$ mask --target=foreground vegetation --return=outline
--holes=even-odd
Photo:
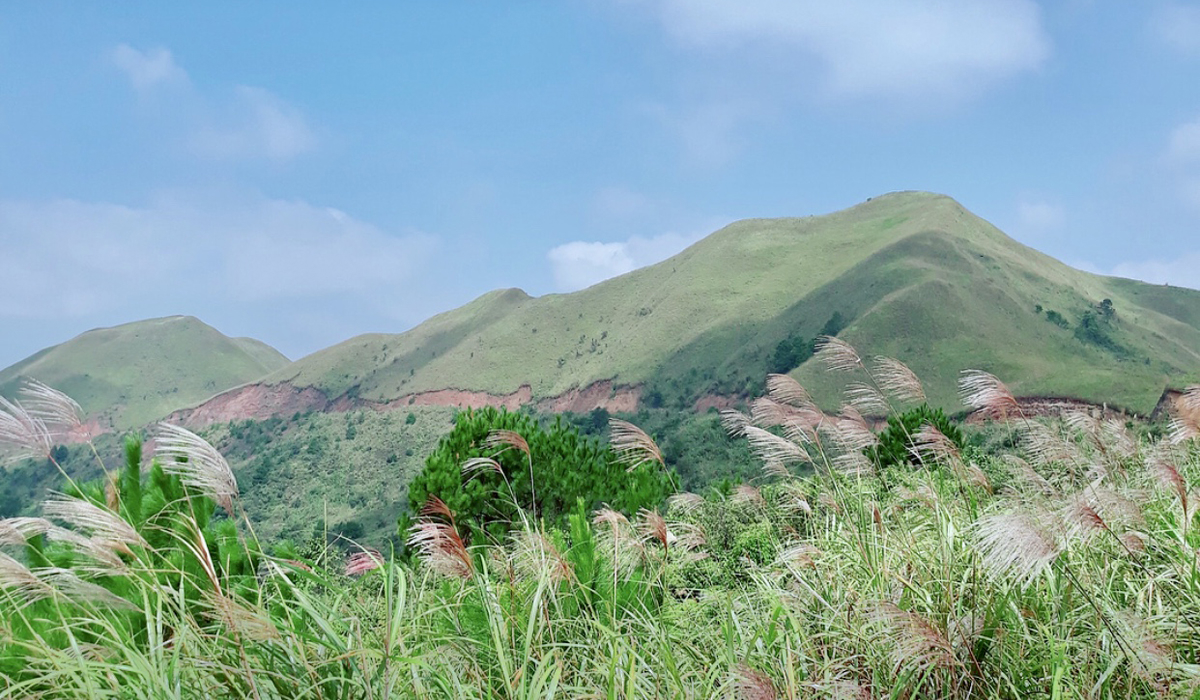
[[[762,477],[709,495],[678,494],[663,508],[624,513],[579,503],[551,525],[523,506],[519,492],[504,487],[522,463],[536,489],[540,465],[512,434],[493,434],[492,446],[527,459],[470,458],[459,483],[490,476],[496,500],[511,499],[509,535],[465,541],[453,511],[434,492],[405,534],[410,547],[402,557],[363,548],[301,551],[260,545],[228,464],[211,445],[179,428],[161,427],[152,468],[144,472],[139,444],[129,443],[125,466],[94,486],[71,486],[44,506],[43,518],[0,519],[0,689],[0,697],[504,698],[1093,697],[1187,697],[1200,688],[1200,539],[1194,529],[1200,471],[1200,387],[1185,394],[1170,434],[1151,442],[1112,417],[1079,413],[1049,423],[1026,419],[1004,384],[987,373],[964,373],[961,389],[968,407],[992,420],[998,454],[967,446],[927,408],[917,377],[893,360],[864,361],[847,344],[827,339],[817,357],[850,382],[839,416],[820,413],[800,384],[775,374],[747,413],[723,411],[724,426],[762,459]],[[67,397],[35,384],[25,400],[0,410],[0,441],[54,461],[54,427],[76,419]],[[648,435],[628,424],[617,424],[612,445],[630,470],[663,469],[662,453]],[[861,416],[883,412],[897,416],[882,439]]]

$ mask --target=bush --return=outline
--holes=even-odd
[[[897,415],[889,416],[887,428],[879,435],[879,441],[877,445],[866,450],[867,456],[871,458],[881,470],[898,466],[919,466],[921,460],[912,452],[913,444],[913,437],[925,423],[931,424],[943,433],[961,450],[965,443],[962,431],[944,413],[942,409],[931,409],[926,403]]]
[[[431,496],[439,497],[450,509],[465,541],[478,543],[502,539],[524,511],[552,524],[564,524],[566,515],[581,501],[588,510],[604,505],[629,514],[641,508],[655,508],[665,500],[672,487],[671,475],[655,465],[644,464],[629,472],[608,447],[591,438],[582,437],[575,428],[557,418],[546,430],[530,415],[489,408],[459,412],[452,431],[444,436],[427,460],[424,468],[408,487],[409,512],[398,521],[402,537],[413,524],[413,514],[418,513]],[[489,434],[496,430],[514,431],[528,443],[529,454],[513,447],[504,449],[484,446]],[[463,464],[473,457],[494,457],[503,473],[484,468],[464,475]]]

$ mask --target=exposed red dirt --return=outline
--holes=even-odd
[[[584,387],[570,390],[558,396],[540,400],[537,404],[539,410],[559,413],[568,411],[580,413],[599,408],[612,412],[636,412],[642,390],[641,385],[618,387],[610,380],[603,380]]]
[[[280,415],[288,415],[298,412],[330,410],[331,402],[323,392],[311,387],[299,389],[288,383],[282,383],[277,385],[254,384],[236,388],[215,396],[199,406],[175,412],[166,418],[167,422],[177,423],[190,427],[196,427],[225,422],[250,419],[261,420]]]

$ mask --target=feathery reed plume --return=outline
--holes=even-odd
[[[846,386],[845,393],[847,403],[856,409],[860,414],[873,415],[886,415],[889,411],[886,399],[879,391],[870,385],[858,382],[852,382]]]
[[[786,420],[782,424],[783,431],[786,438],[798,444],[813,444],[817,442],[818,436],[817,427],[822,424],[823,415],[814,413],[808,414],[799,412]]]
[[[993,488],[988,478],[976,462],[972,461],[966,464],[963,468],[960,476],[968,483],[976,486],[982,489],[988,493],[993,493]]]
[[[761,397],[752,401],[750,416],[753,423],[759,427],[766,428],[782,424],[792,416],[793,408],[785,404],[781,404],[768,397]]]
[[[751,423],[751,419],[747,416],[739,411],[732,409],[721,409],[719,413],[721,424],[723,428],[729,436],[736,439],[744,436],[744,428]]]
[[[503,470],[501,466],[495,459],[488,457],[472,457],[462,464],[461,470],[463,474],[469,478],[472,478],[482,472],[491,471],[503,475]]]
[[[599,526],[603,525],[608,527],[613,530],[616,530],[629,525],[628,519],[623,514],[608,507],[604,507],[596,511],[593,515],[592,521],[594,525]]]
[[[654,440],[640,428],[633,424],[613,417],[609,422],[610,428],[610,445],[621,461],[627,465],[627,470],[630,471],[647,462],[654,462],[662,466],[666,466],[660,449]]]
[[[907,487],[901,487],[897,492],[901,501],[917,501],[931,508],[937,505],[939,498],[936,492],[927,484],[920,484],[914,490]]]
[[[780,508],[787,512],[796,513],[812,514],[812,508],[807,499],[807,495],[802,488],[793,482],[785,482],[782,487],[783,495],[779,502]]]
[[[816,406],[807,390],[796,380],[789,375],[772,373],[767,375],[766,384],[768,396],[776,402],[798,408],[812,410],[816,410]]]
[[[97,584],[81,579],[74,570],[56,568],[39,569],[36,573],[40,579],[56,591],[71,600],[78,602],[98,603],[110,608],[129,610],[138,610],[139,608],[130,602]]]
[[[668,528],[668,538],[673,548],[690,551],[707,545],[707,538],[705,532],[700,526],[688,523],[675,523]]]
[[[1173,462],[1169,453],[1162,450],[1156,450],[1147,457],[1146,465],[1151,475],[1161,487],[1174,493],[1179,499],[1184,512],[1188,512],[1188,488],[1185,479]]]
[[[384,564],[383,554],[376,549],[367,547],[362,547],[359,551],[351,554],[347,559],[344,570],[345,576],[358,576],[379,568]]]
[[[512,448],[522,452],[528,457],[531,453],[530,448],[526,440],[516,431],[500,429],[490,431],[485,439],[483,445],[485,449],[494,449],[501,450]]]
[[[830,461],[833,469],[849,476],[862,477],[868,477],[875,474],[875,464],[860,451],[847,451],[835,457]]]
[[[800,445],[755,426],[747,426],[745,430],[746,436],[751,447],[757,456],[765,462],[777,462],[785,465],[791,463],[805,463],[811,461],[809,455]]]
[[[848,342],[833,336],[822,336],[816,340],[816,351],[815,355],[830,371],[847,372],[866,368],[856,350]]]
[[[1011,576],[1018,584],[1025,586],[1041,575],[1051,564],[1061,551],[1058,541],[1041,519],[1029,513],[1014,512],[987,516],[977,522],[976,529],[983,568],[995,577]]]
[[[703,497],[697,494],[689,492],[676,493],[667,499],[668,512],[676,512],[684,514],[694,513],[704,505],[705,501]]]
[[[11,592],[27,603],[53,595],[53,589],[22,563],[0,551],[0,588]]]
[[[1067,536],[1072,539],[1085,537],[1093,532],[1110,530],[1108,526],[1094,506],[1090,498],[1085,494],[1077,494],[1071,498],[1063,509],[1062,516],[1069,526]]]
[[[730,500],[735,503],[761,509],[766,507],[767,503],[759,490],[753,486],[748,484],[740,484],[734,489]]]
[[[19,461],[23,459],[50,455],[54,445],[53,436],[42,419],[31,414],[24,406],[17,402],[11,402],[0,395],[0,448],[6,448],[9,461]]]
[[[800,567],[815,567],[815,560],[821,556],[822,552],[816,547],[810,544],[804,542],[784,547],[776,558],[777,563],[785,566]]]
[[[956,444],[933,424],[926,421],[913,436],[913,444],[910,450],[915,457],[922,460],[927,455],[931,455],[936,461],[951,466],[961,465],[962,461],[960,450]]]
[[[237,482],[225,458],[209,443],[194,433],[184,428],[166,423],[158,423],[156,456],[163,460],[162,466],[164,471],[179,476],[184,484],[212,498],[229,514],[233,515],[233,499],[239,495]]]
[[[58,526],[43,518],[29,517],[19,517],[3,520],[4,526],[1,530],[3,539],[12,539],[11,544],[23,544],[33,537],[44,536],[50,541],[64,544],[73,549],[79,554],[92,560],[102,566],[99,571],[106,572],[118,571],[124,569],[124,563],[117,554],[118,551],[129,552],[128,547],[117,541],[98,537],[88,538],[79,533]]]
[[[937,668],[951,670],[959,665],[953,646],[945,634],[924,617],[916,613],[904,610],[889,602],[877,602],[868,610],[868,619],[884,625],[890,632],[890,639],[894,642],[893,657],[895,672],[910,665],[920,669]]]
[[[834,426],[833,434],[837,443],[842,449],[847,451],[858,452],[878,444],[878,437],[871,429],[859,410],[853,405],[848,404],[843,406]]]
[[[513,546],[511,555],[514,571],[527,579],[538,580],[544,575],[549,577],[550,581],[556,584],[573,579],[574,575],[573,567],[549,538],[541,532],[531,529],[520,529],[513,534]]]
[[[919,379],[913,371],[900,361],[889,357],[876,357],[874,363],[874,377],[883,391],[901,402],[926,403],[926,397],[923,387]]]
[[[650,510],[643,508],[638,513],[637,530],[645,540],[656,540],[665,548],[669,543],[669,534],[665,519],[655,510]]]
[[[822,681],[807,685],[818,693],[812,697],[826,698],[830,700],[870,700],[874,697],[870,690],[855,680],[848,678],[829,678]]]
[[[1161,675],[1168,674],[1174,669],[1175,663],[1173,650],[1171,644],[1159,638],[1145,619],[1133,610],[1121,610],[1114,613],[1113,618],[1124,638],[1128,640],[1138,663],[1133,665],[1135,673],[1145,680],[1151,682],[1158,680]]]
[[[779,697],[773,682],[769,677],[741,662],[734,671],[734,686],[738,700],[775,700]]]
[[[43,502],[42,510],[46,517],[59,520],[91,533],[93,537],[103,542],[112,543],[114,548],[132,555],[131,546],[144,547],[148,546],[146,542],[133,526],[118,515],[83,499],[71,497],[60,494]]]
[[[1194,385],[1187,388],[1176,401],[1175,412],[1171,425],[1170,441],[1174,444],[1182,443],[1200,436],[1200,385]]]
[[[1033,463],[1044,466],[1055,463],[1076,463],[1081,460],[1081,456],[1076,445],[1064,438],[1061,434],[1040,422],[1032,420],[1025,420],[1020,423],[1022,435],[1021,441],[1023,449]]]
[[[433,571],[449,577],[470,578],[474,572],[474,563],[460,535],[452,524],[425,520],[415,523],[411,528],[407,543],[417,551],[419,556]]]
[[[1017,455],[1005,454],[1001,459],[1013,468],[1014,475],[1019,481],[1036,489],[1046,496],[1053,496],[1058,493],[1057,489],[1025,460]]]
[[[55,434],[64,434],[82,424],[82,407],[66,394],[36,380],[28,379],[20,391],[21,403],[31,415],[40,419],[49,429],[58,428],[57,432],[51,431]]]
[[[1003,421],[1019,414],[1019,406],[1016,399],[1007,386],[992,374],[978,370],[966,370],[961,373],[959,382],[960,396],[965,405],[985,417]]]
[[[238,635],[257,642],[277,641],[281,638],[278,627],[263,613],[250,609],[233,598],[220,592],[205,592],[204,597],[206,602],[226,628]]]
[[[772,460],[767,460],[763,462],[762,468],[763,472],[766,476],[784,479],[792,475],[785,464],[781,462]]]

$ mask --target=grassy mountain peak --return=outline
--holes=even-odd
[[[508,394],[528,384],[535,398],[551,397],[601,381],[643,387],[679,401],[692,401],[705,393],[747,394],[768,370],[779,344],[815,336],[832,319],[841,318],[842,334],[864,353],[897,356],[928,380],[931,400],[954,409],[957,371],[976,366],[1012,379],[1016,390],[1026,395],[1065,396],[1149,411],[1165,387],[1200,369],[1200,292],[1103,277],[1076,270],[1019,243],[945,195],[911,191],[886,194],[830,215],[736,221],[669,259],[575,292],[531,298],[519,290],[497,290],[400,334],[361,336],[302,359],[265,380],[319,388],[332,397],[348,394],[382,402],[433,389],[459,389]],[[810,361],[792,369],[828,403],[838,404],[833,386]],[[1098,328],[1087,327],[1106,298],[1113,313]]]
[[[35,378],[68,393],[80,403],[86,413],[104,425],[120,428],[139,426],[228,389],[259,378],[289,363],[287,358],[263,342],[248,338],[231,338],[191,316],[169,316],[91,330],[68,341],[46,349],[0,371],[0,395],[13,396],[25,378]]]

